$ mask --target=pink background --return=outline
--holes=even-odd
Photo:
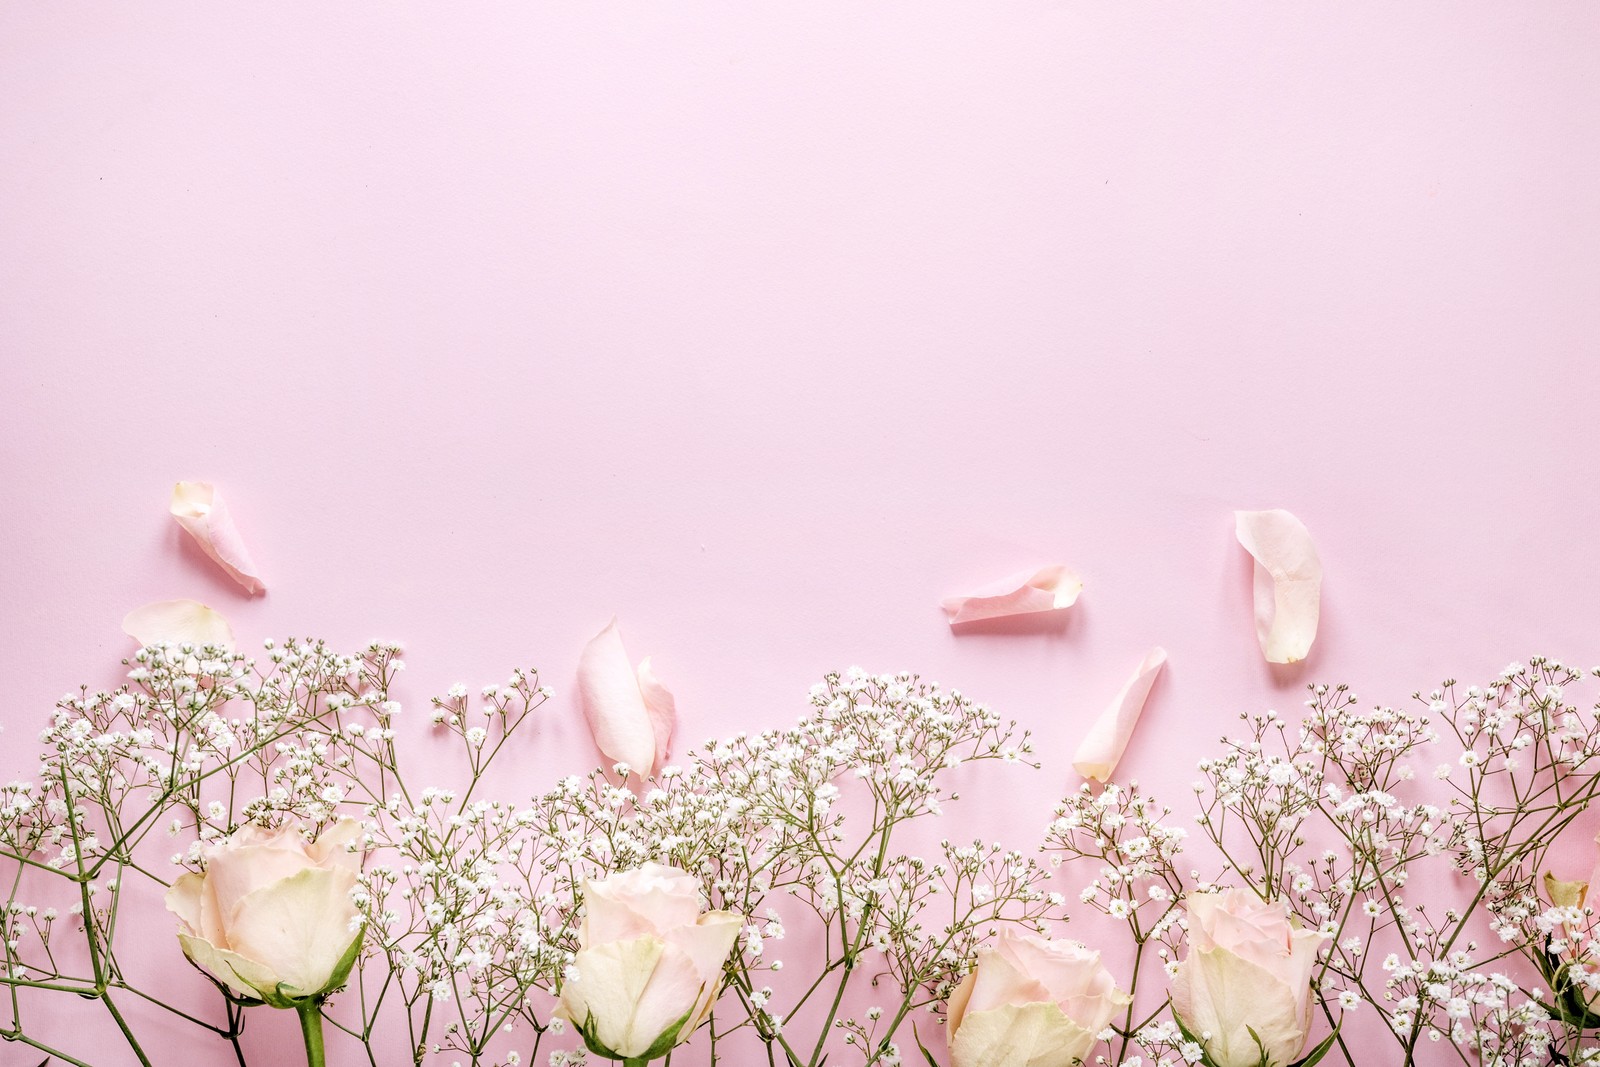
[[[1450,674],[1477,681],[1529,652],[1600,661],[1600,499],[1593,491],[1600,326],[1600,7],[1581,3],[805,3],[6,4],[0,14],[0,456],[0,631],[6,776],[30,770],[33,736],[59,692],[116,678],[122,613],[149,600],[190,595],[223,610],[245,640],[312,632],[349,646],[382,635],[408,644],[413,704],[459,679],[475,686],[535,664],[556,689],[525,791],[593,763],[570,693],[578,649],[612,614],[678,697],[686,740],[791,721],[809,684],[831,667],[913,668],[988,701],[1036,730],[1044,771],[1022,777],[1038,828],[1067,787],[1072,746],[1152,643],[1172,656],[1126,765],[1185,799],[1196,753],[1244,710],[1296,706],[1306,680],[1350,681],[1368,699],[1396,702]],[[1231,510],[1289,507],[1313,530],[1327,569],[1322,632],[1308,666],[1275,673],[1261,661],[1249,615],[1249,562],[1232,537]],[[1088,588],[1062,625],[953,637],[937,601],[1012,571],[1057,560],[1080,567]],[[250,601],[182,539],[165,506],[176,478],[211,478],[224,489],[271,589]]]

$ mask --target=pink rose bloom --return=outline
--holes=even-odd
[[[584,913],[574,968],[560,990],[561,1012],[577,1027],[591,1051],[608,1058],[642,1062],[659,1057],[686,1039],[706,1020],[720,990],[723,968],[744,923],[740,915],[726,911],[702,912],[699,880],[679,869],[649,862],[638,869],[584,882]]]
[[[1204,1039],[1206,1054],[1217,1067],[1285,1067],[1302,1054],[1310,1031],[1314,1004],[1309,983],[1325,934],[1297,927],[1285,901],[1264,901],[1250,889],[1235,889],[1212,893],[1191,893],[1184,899],[1188,915],[1188,952],[1171,982],[1173,1011],[1192,1035]]]
[[[1005,931],[989,946],[979,950],[975,969],[967,975],[948,999],[948,1034],[952,1067],[1068,1067],[1086,1061],[1101,1032],[1132,998],[1117,989],[1113,978],[1101,963],[1100,954],[1075,941],[1047,939]]]
[[[166,893],[166,906],[180,919],[179,940],[187,958],[240,996],[282,1007],[323,994],[345,982],[362,936],[351,895],[362,858],[347,848],[361,836],[360,824],[346,819],[334,824],[313,841],[307,839],[298,820],[291,820],[275,831],[248,824],[204,851],[205,873],[184,873]]]

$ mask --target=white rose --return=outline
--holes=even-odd
[[[574,966],[575,974],[564,982],[560,992],[562,1013],[578,1028],[590,1049],[598,1055],[640,1063],[662,1056],[693,1033],[709,1014],[721,986],[723,966],[735,944],[744,919],[729,911],[701,912],[699,881],[680,869],[648,862],[643,867],[583,883],[585,909]]]
[[[1252,890],[1236,888],[1214,893],[1191,893],[1184,899],[1188,917],[1188,952],[1171,981],[1172,1006],[1182,1024],[1198,1039],[1203,1035],[1207,1060],[1216,1067],[1286,1067],[1302,1054],[1310,1031],[1314,1004],[1309,983],[1325,934],[1301,928],[1292,920],[1286,901],[1265,901]]]
[[[332,825],[314,841],[307,840],[298,821],[291,820],[275,831],[247,825],[205,851],[205,874],[184,873],[168,891],[165,904],[180,920],[179,941],[188,959],[241,996],[281,1007],[322,995],[345,981],[357,953],[362,931],[351,924],[358,912],[350,897],[361,859],[347,847],[361,836],[360,824],[347,820]]]
[[[1086,1061],[1101,1032],[1130,1000],[1101,963],[1100,954],[1077,942],[1002,932],[991,947],[980,948],[975,968],[951,994],[948,1005],[948,1030],[952,1067],[1069,1067]]]

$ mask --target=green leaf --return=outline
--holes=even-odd
[[[942,1067],[930,1052],[925,1046],[920,1038],[920,1034],[913,1022],[913,1034],[918,1048],[922,1053],[930,1067]]]
[[[580,1033],[589,1051],[606,1059],[628,1062],[653,1060],[665,1056],[677,1044],[682,1030],[688,1023],[693,1012],[692,1008],[665,1030],[645,1052],[637,1057],[625,1057],[603,1045],[598,1038],[597,1026],[592,1011],[587,1015],[580,1029]]]

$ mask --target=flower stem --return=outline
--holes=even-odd
[[[316,1000],[307,1000],[296,1005],[306,1048],[307,1067],[325,1067],[325,1060],[320,1002]]]

